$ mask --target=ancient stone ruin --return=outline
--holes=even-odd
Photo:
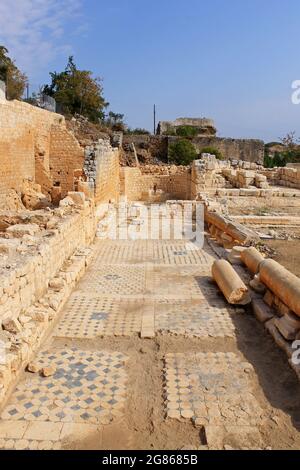
[[[63,116],[17,101],[7,101],[0,88],[0,407],[0,447],[6,449],[111,448],[115,446],[126,449],[159,448],[215,449],[294,448],[300,445],[299,432],[292,422],[300,410],[299,391],[300,366],[294,356],[296,340],[300,341],[300,281],[298,267],[290,264],[293,247],[300,239],[300,168],[265,169],[262,164],[263,142],[217,139],[215,125],[211,120],[180,120],[160,123],[157,136],[117,135],[79,138]],[[164,135],[168,130],[182,126],[195,126],[199,132],[193,141],[199,148],[199,158],[189,166],[177,166],[167,162],[169,140],[177,137]],[[282,242],[288,255],[279,262],[274,259],[273,242]],[[200,154],[208,144],[222,149],[225,158],[219,161],[214,154]],[[146,164],[150,153],[157,164]]]

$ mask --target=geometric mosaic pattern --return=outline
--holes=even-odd
[[[115,296],[138,295],[143,293],[145,289],[146,273],[145,268],[141,267],[103,265],[100,270],[98,265],[96,270],[90,269],[79,284],[77,288],[84,291],[93,292],[98,295]]]
[[[233,338],[235,335],[235,327],[233,323],[227,307],[219,308],[213,307],[205,301],[193,302],[175,301],[167,303],[160,300],[155,306],[155,329],[163,334],[169,333],[175,335],[182,335],[186,337],[205,338]]]
[[[56,366],[56,372],[53,377],[44,378],[37,374],[32,375],[30,379],[20,382],[15,391],[10,402],[2,412],[1,419],[17,421],[23,420],[28,421],[100,424],[108,424],[112,421],[113,417],[122,415],[126,396],[126,382],[127,378],[124,366],[128,358],[123,354],[116,352],[88,352],[75,349],[52,352],[42,352],[36,361],[41,368],[50,364]]]
[[[119,307],[117,303],[111,299],[106,299],[102,297],[96,297],[77,294],[72,294],[64,310],[64,314],[55,331],[54,335],[70,338],[94,338],[102,335],[106,324],[110,321],[112,315],[118,315]]]
[[[81,294],[77,293],[72,295],[66,306],[65,311],[61,319],[54,332],[54,336],[58,337],[71,338],[92,339],[97,337],[114,336],[131,336],[140,333],[142,321],[142,312],[141,307],[138,301],[119,302],[112,298],[108,299],[103,297],[98,297],[86,294]]]
[[[255,427],[262,423],[263,411],[260,407],[251,389],[248,374],[252,366],[246,362],[241,362],[238,356],[232,353],[188,353],[186,354],[166,354],[165,359],[165,367],[164,371],[165,381],[165,407],[167,417],[180,420],[192,419],[196,425],[203,426],[208,424],[218,426],[248,426]]]
[[[98,264],[116,264],[120,265],[125,264],[139,264],[146,263],[168,265],[202,265],[211,263],[212,256],[207,253],[208,250],[199,249],[190,243],[185,241],[178,241],[174,242],[159,240],[114,241],[105,240],[98,243],[96,262]]]

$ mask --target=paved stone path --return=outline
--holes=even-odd
[[[67,447],[66,443],[76,441],[78,448],[85,448],[90,438],[97,449],[111,445],[105,437],[114,423],[122,427],[126,420],[128,431],[132,418],[128,410],[128,402],[133,393],[131,376],[136,366],[128,353],[123,350],[121,341],[126,341],[140,337],[147,344],[159,337],[172,338],[181,342],[178,351],[174,342],[166,351],[161,362],[153,365],[161,369],[154,394],[162,397],[162,407],[156,410],[161,419],[184,426],[189,421],[194,428],[206,431],[205,445],[221,447],[227,434],[252,436],[259,447],[259,427],[265,423],[266,413],[258,402],[253,389],[253,369],[235,345],[225,351],[219,349],[218,342],[208,351],[202,351],[202,341],[234,341],[237,335],[234,310],[229,308],[210,280],[210,269],[215,256],[208,246],[193,251],[188,243],[169,241],[103,241],[96,242],[94,261],[70,298],[44,349],[37,355],[36,362],[39,366],[55,365],[56,371],[53,377],[44,378],[37,374],[24,373],[1,415],[0,428],[0,447],[4,449],[58,449]],[[128,432],[126,447],[135,448],[136,444]],[[182,447],[191,445],[188,441],[181,441]],[[167,442],[161,446],[172,447],[172,442]],[[147,389],[142,389],[146,401]]]

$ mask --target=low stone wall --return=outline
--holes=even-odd
[[[87,262],[90,256],[90,251],[86,249],[94,239],[96,231],[96,223],[95,208],[92,202],[86,202],[81,210],[69,207],[69,199],[65,206],[54,210],[54,216],[45,223],[49,228],[38,237],[38,224],[14,225],[10,235],[14,232],[16,239],[2,239],[1,252],[6,253],[4,249],[17,244],[15,256],[10,256],[0,271],[0,318],[3,330],[0,334],[1,353],[0,358],[0,398],[3,398],[10,385],[16,378],[19,371],[26,366],[33,352],[40,344],[50,325],[68,297],[76,282],[85,270]]]
[[[268,181],[274,185],[281,186],[289,188],[300,189],[300,168],[291,168],[285,167],[283,168],[265,169],[262,173],[267,177]]]
[[[222,171],[222,175],[231,183],[233,187],[240,188],[249,188],[250,186],[254,186],[263,189],[268,189],[269,185],[267,181],[267,177],[258,173],[254,171],[248,170],[240,170],[226,169]]]
[[[159,196],[156,202],[165,201],[169,199],[182,200],[190,199],[190,170],[187,166],[183,171],[183,166],[178,173],[166,175],[162,174],[142,174],[141,168],[127,168],[129,167],[121,169],[121,194],[126,195],[129,201],[150,201],[152,196],[155,196],[154,188],[156,188],[156,196]]]

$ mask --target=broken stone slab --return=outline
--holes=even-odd
[[[274,317],[272,310],[260,299],[253,299],[252,302],[252,308],[255,316],[259,322],[264,323],[265,323],[270,320]]]
[[[265,259],[262,255],[255,247],[252,247],[245,250],[241,253],[241,258],[243,262],[247,267],[253,274],[257,274],[259,270],[259,267],[261,263]]]
[[[75,192],[68,192],[68,197],[72,199],[75,204],[79,206],[84,206],[86,201],[86,198],[84,192],[77,192],[73,191]]]
[[[274,296],[272,292],[268,290],[267,290],[265,294],[263,299],[266,304],[270,307],[272,307],[274,304]]]
[[[270,259],[263,261],[260,265],[260,279],[276,296],[297,315],[300,316],[300,279],[275,261]]]
[[[49,287],[53,290],[57,292],[61,291],[64,288],[65,284],[64,280],[61,278],[53,278],[49,283]]]
[[[39,232],[40,230],[39,226],[36,224],[19,224],[8,227],[6,230],[6,234],[7,232],[11,237],[16,238],[21,238],[25,235],[28,235],[33,236]]]
[[[251,303],[251,298],[248,289],[236,272],[227,260],[218,260],[213,264],[212,269],[212,274],[213,278],[218,285],[225,297],[228,302],[233,305],[246,305]]]
[[[276,344],[286,353],[289,358],[291,358],[294,352],[293,347],[292,349],[292,344],[285,339],[279,331],[276,326],[275,322],[276,318],[273,318],[265,323],[265,327],[270,334],[273,338]]]
[[[27,190],[22,196],[22,202],[26,208],[26,209],[33,210],[42,209],[48,207],[50,203],[49,199],[43,194],[43,193],[32,190]]]
[[[73,207],[75,204],[72,198],[68,196],[67,197],[63,199],[59,202],[59,206],[60,208]]]
[[[300,329],[300,325],[299,323],[297,327],[294,326],[288,321],[286,316],[284,316],[279,319],[277,317],[275,320],[275,324],[278,330],[284,338],[288,341],[294,341],[296,338],[298,332],[299,334]]]

